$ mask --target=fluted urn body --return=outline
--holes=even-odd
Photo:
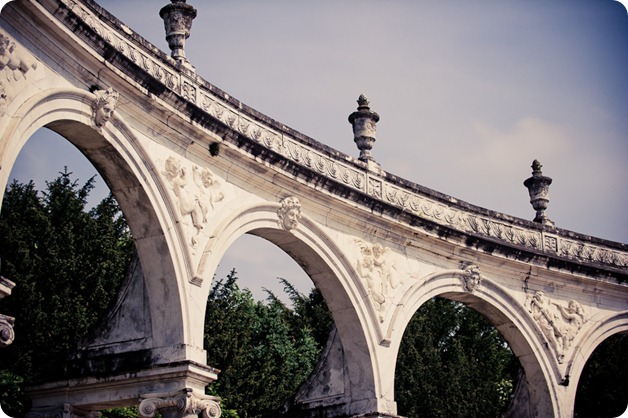
[[[179,63],[187,65],[188,61],[185,55],[185,40],[189,37],[193,19],[197,16],[197,11],[193,6],[186,4],[186,0],[171,0],[171,4],[164,6],[160,11],[160,16],[164,21],[164,25],[166,33],[166,39],[171,50],[171,56]]]
[[[532,166],[533,169],[532,176],[524,181],[524,186],[529,190],[530,202],[536,211],[536,216],[533,221],[544,224],[552,225],[554,224],[545,214],[549,201],[549,187],[552,182],[552,178],[543,175],[541,170],[542,166],[538,160],[534,160]]]
[[[369,100],[363,95],[361,95],[357,101],[359,106],[358,105],[357,111],[353,112],[348,118],[353,127],[354,141],[360,151],[359,159],[363,161],[373,160],[371,153],[374,143],[376,140],[376,124],[379,120],[379,115],[375,112],[371,111],[369,105]]]

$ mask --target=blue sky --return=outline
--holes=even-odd
[[[535,217],[522,181],[530,176],[532,160],[540,159],[544,174],[553,178],[547,214],[559,227],[615,241],[628,242],[628,163],[628,14],[625,7],[613,0],[498,1],[490,0],[389,0],[323,0],[312,2],[289,0],[207,0],[187,1],[199,10],[185,51],[201,77],[263,113],[327,145],[358,157],[347,116],[355,110],[357,96],[366,94],[381,118],[373,154],[384,170],[482,207],[527,219]],[[18,179],[50,179],[66,165],[83,179],[92,175],[49,135],[41,133],[26,146],[13,171]],[[151,0],[100,0],[102,6],[162,50],[167,50],[159,9],[168,2]],[[276,276],[292,277],[294,267],[284,254],[266,271],[268,288]],[[237,267],[242,277],[249,271],[233,250],[220,268]],[[262,246],[256,239],[243,239],[243,249]]]

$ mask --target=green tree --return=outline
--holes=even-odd
[[[579,418],[604,418],[617,417],[623,414],[628,406],[628,363],[626,359],[628,352],[628,334],[617,334],[600,343],[587,362],[580,377],[576,396],[574,417]]]
[[[14,343],[3,350],[0,360],[0,369],[4,376],[13,376],[13,383],[23,380],[30,383],[63,376],[66,359],[78,341],[86,336],[104,314],[115,297],[132,255],[133,244],[128,228],[115,199],[110,195],[90,210],[87,209],[88,197],[94,186],[94,177],[81,186],[66,168],[57,178],[47,184],[46,191],[40,195],[32,183],[24,184],[13,182],[6,190],[0,216],[0,257],[2,261],[2,275],[17,283],[11,296],[2,301],[2,312],[16,318],[15,328],[16,336]],[[26,402],[5,397],[0,399],[14,414],[21,415]],[[0,398],[6,392],[0,387]],[[5,380],[3,386],[10,386]]]
[[[459,303],[439,298],[435,298],[425,303],[415,314],[406,329],[397,360],[395,383],[395,391],[399,414],[412,417],[426,416],[433,417],[498,417],[507,404],[509,395],[518,370],[518,362],[499,333],[483,316]]]
[[[313,308],[312,296],[317,293],[314,289],[309,298],[298,293],[287,281],[283,281],[293,305],[292,310],[270,292],[267,303],[254,300],[249,290],[238,288],[236,271],[232,270],[226,279],[217,281],[208,298],[205,324],[205,347],[208,353],[208,363],[222,371],[212,390],[223,397],[223,407],[236,410],[238,415],[243,418],[258,417],[273,413],[288,399],[309,376],[315,365],[322,347],[316,340],[313,330],[317,326],[310,319],[304,318],[304,314]],[[331,323],[329,312],[328,318],[318,326]],[[318,331],[322,334],[330,332],[328,327],[326,331]]]

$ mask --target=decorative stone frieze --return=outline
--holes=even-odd
[[[31,411],[26,414],[26,418],[97,418],[101,417],[101,413],[96,411],[91,411],[82,409],[69,404],[65,404],[59,408],[54,410],[38,411]]]
[[[192,168],[192,175],[190,176],[186,167],[182,165],[181,161],[173,157],[169,157],[164,164],[164,170],[162,174],[167,180],[176,198],[176,201],[180,215],[191,219],[193,230],[191,234],[190,245],[195,246],[198,242],[196,237],[208,222],[208,213],[210,209],[214,209],[215,203],[220,202],[224,199],[224,195],[220,190],[220,182],[208,168],[201,168],[195,165]]]
[[[174,71],[168,63],[159,60],[156,56],[120,34],[118,29],[107,26],[87,8],[73,0],[61,0],[62,3],[121,53],[171,90],[241,134],[277,153],[319,174],[337,181],[344,185],[408,211],[413,214],[439,224],[454,228],[464,232],[499,240],[505,243],[566,257],[579,261],[593,261],[618,268],[628,267],[628,254],[618,250],[593,245],[557,235],[556,242],[544,240],[541,232],[500,220],[439,201],[423,194],[399,187],[376,173],[364,171],[342,158],[337,158],[307,145],[293,137],[247,115],[244,109],[232,105],[224,98],[208,90],[200,78],[191,79]]]
[[[548,341],[559,363],[563,362],[566,353],[570,348],[573,340],[582,326],[587,320],[583,307],[575,300],[570,300],[566,306],[553,302],[541,291],[536,291],[527,298],[528,309],[532,316],[539,326],[543,334]]]
[[[462,284],[464,290],[472,293],[482,284],[482,276],[480,271],[480,267],[474,264],[469,264],[463,267],[463,273],[460,277]]]
[[[378,243],[371,244],[359,239],[354,240],[360,249],[360,255],[357,261],[356,266],[357,271],[361,278],[365,281],[369,298],[378,314],[378,318],[380,322],[384,322],[384,314],[389,303],[391,290],[396,288],[403,283],[400,275],[393,274],[395,267],[394,263],[389,254],[390,250]]]
[[[102,128],[111,118],[116,107],[119,97],[119,93],[114,90],[111,87],[105,90],[96,90],[92,93],[96,96],[92,103],[92,116],[94,124],[98,129]]]
[[[219,418],[221,415],[221,409],[219,403],[219,398],[213,396],[199,395],[194,394],[190,389],[185,389],[179,392],[169,393],[146,394],[141,396],[141,402],[139,408],[139,413],[141,418],[153,418],[158,412],[162,414],[166,412],[170,412],[172,417],[195,417],[202,413],[203,418]]]
[[[500,240],[506,243],[565,256],[581,261],[587,261],[587,254],[593,253],[594,261],[620,268],[628,266],[628,256],[623,252],[582,243],[582,251],[573,249],[569,239],[558,236],[558,251],[551,241],[546,249],[540,232],[482,215],[441,202],[424,195],[400,188],[374,173],[366,173],[340,158],[336,158],[306,145],[292,137],[250,117],[240,108],[233,106],[223,98],[210,92],[202,83],[201,79],[193,80],[175,72],[165,63],[158,60],[155,56],[118,33],[117,29],[105,25],[90,10],[72,0],[60,0],[72,11],[120,52],[139,65],[149,74],[173,91],[238,132],[291,160],[345,185],[396,206],[441,225],[445,225],[462,231]]]
[[[293,196],[284,198],[281,202],[281,207],[278,209],[277,214],[279,218],[278,223],[279,227],[287,231],[291,231],[297,228],[301,217],[301,206],[300,202],[298,198]]]

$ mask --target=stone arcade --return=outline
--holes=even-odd
[[[33,417],[98,417],[98,409],[138,404],[143,417],[152,417],[158,410],[164,417],[220,416],[219,400],[205,395],[205,387],[219,376],[207,362],[203,344],[204,309],[214,271],[227,248],[245,232],[264,237],[292,256],[321,290],[338,329],[314,375],[297,393],[292,407],[298,416],[397,417],[394,389],[395,361],[405,327],[417,308],[436,295],[460,301],[485,315],[505,337],[526,373],[510,417],[571,417],[578,380],[587,359],[605,338],[628,330],[628,247],[556,228],[544,214],[549,184],[535,161],[533,176],[527,181],[537,223],[482,209],[387,174],[371,157],[378,117],[363,96],[351,118],[360,158],[345,156],[252,110],[201,78],[185,57],[184,48],[196,11],[183,0],[175,1],[161,10],[172,55],[164,54],[90,0],[15,0],[3,7],[0,23],[0,184],[3,190],[20,149],[34,132],[44,126],[64,136],[84,153],[108,182],[128,220],[140,259],[103,331],[79,351],[68,380],[49,382],[32,389]]]

